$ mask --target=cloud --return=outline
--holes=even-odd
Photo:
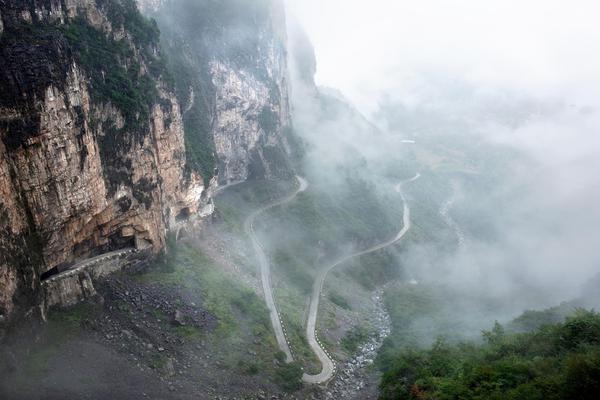
[[[597,99],[598,89],[590,87],[590,82],[599,82],[600,56],[595,50],[600,47],[600,31],[596,19],[600,9],[598,2],[591,0],[576,0],[569,2],[558,0],[494,0],[484,1],[462,0],[371,0],[288,0],[288,5],[306,28],[315,45],[319,67],[317,77],[318,83],[340,89],[364,112],[370,113],[375,110],[381,93],[400,92],[425,70],[461,78],[476,85],[502,89],[507,87],[541,97],[552,95],[575,96],[578,102],[587,102]]]
[[[600,216],[600,83],[600,27],[597,23],[600,5],[597,1],[527,0],[421,0],[417,1],[395,0],[288,0],[288,5],[305,27],[315,46],[317,58],[317,80],[319,84],[337,88],[384,132],[375,140],[351,137],[357,151],[368,155],[367,160],[385,159],[395,152],[390,136],[412,137],[422,135],[453,138],[471,144],[481,141],[499,148],[514,149],[520,156],[501,160],[492,167],[503,171],[488,191],[467,190],[461,213],[484,218],[489,230],[498,233],[493,241],[471,236],[469,251],[459,253],[436,254],[435,246],[414,246],[406,255],[408,264],[432,276],[444,268],[451,272],[443,277],[446,281],[480,288],[484,292],[508,296],[534,288],[542,294],[537,303],[551,305],[576,295],[582,284],[600,272],[600,252],[597,247]],[[323,131],[313,137],[326,153],[338,139],[335,133]],[[484,172],[494,155],[482,147],[478,157],[483,160]]]

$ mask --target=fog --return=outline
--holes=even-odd
[[[600,252],[597,247],[600,222],[600,137],[599,132],[600,56],[593,50],[600,47],[600,29],[595,22],[600,6],[594,1],[497,1],[481,2],[461,0],[435,1],[347,1],[287,0],[292,20],[297,18],[315,47],[317,85],[333,88],[370,121],[359,127],[346,115],[323,124],[306,99],[313,95],[295,87],[295,121],[301,134],[313,145],[305,165],[319,176],[334,180],[336,172],[362,161],[361,172],[385,191],[394,181],[388,170],[396,165],[398,177],[413,175],[423,164],[411,163],[414,149],[460,153],[461,162],[472,165],[474,174],[434,167],[423,178],[442,182],[437,193],[428,193],[441,207],[450,196],[452,183],[462,191],[449,212],[467,236],[464,248],[443,252],[436,243],[408,242],[397,259],[418,280],[438,282],[507,300],[515,314],[526,308],[551,306],[580,296],[585,285],[600,272]],[[403,144],[397,139],[415,140],[417,145]],[[415,194],[412,198],[418,208],[423,200]]]
[[[61,280],[33,281],[39,302],[62,304],[49,309],[45,326],[28,320],[6,336],[0,325],[0,398],[7,390],[20,399],[32,393],[43,398],[85,397],[374,399],[379,381],[409,388],[411,397],[428,397],[429,386],[454,386],[439,370],[461,377],[479,368],[464,388],[516,388],[513,397],[537,388],[528,379],[548,392],[553,385],[592,384],[599,364],[597,314],[589,318],[589,327],[548,330],[532,338],[541,345],[520,338],[482,348],[434,346],[432,362],[412,351],[441,339],[450,342],[479,341],[497,320],[509,331],[524,331],[561,320],[579,308],[600,309],[600,2],[592,0],[136,0],[161,31],[160,55],[153,42],[154,23],[134,20],[109,34],[93,33],[94,20],[114,11],[110,1],[97,1],[100,11],[84,8],[91,27],[80,17],[64,26],[36,26],[39,18],[23,11],[17,32],[0,33],[9,54],[32,54],[31,70],[48,58],[52,69],[75,56],[55,57],[21,45],[13,36],[23,28],[24,40],[62,38],[58,47],[83,53],[90,45],[107,52],[131,48],[133,71],[148,71],[153,78],[116,75],[128,85],[156,83],[157,107],[151,119],[156,159],[147,153],[141,161],[159,172],[160,185],[135,184],[134,195],[152,185],[152,200],[160,201],[177,231],[166,235],[164,252],[151,256],[149,247],[106,265],[94,258],[85,263],[94,269],[66,269]],[[137,214],[135,201],[119,214],[122,199],[93,218],[76,236],[87,237],[90,227],[106,218],[103,230],[143,238],[163,237],[143,216],[161,217],[152,208]],[[215,207],[186,228],[190,206],[171,216],[185,185],[175,180],[183,163],[190,178],[193,170],[206,178],[201,202]],[[83,132],[103,133],[92,117],[105,109],[92,94],[97,77],[88,76],[90,93]],[[31,220],[18,238],[32,248],[44,245]],[[414,374],[405,364],[426,365],[436,375],[408,384]],[[114,263],[124,263],[123,271],[104,277]],[[15,294],[16,309],[33,300]],[[23,265],[16,265],[22,283],[29,279]],[[178,100],[182,119],[172,120],[177,115],[171,94]],[[9,130],[18,114],[5,112]],[[20,188],[31,198],[41,188]],[[89,244],[72,245],[79,255]],[[51,116],[53,105],[37,110]],[[168,143],[183,128],[184,137]],[[399,367],[401,379],[388,374]],[[77,221],[62,224],[75,230]],[[489,363],[480,369],[472,360]],[[185,139],[185,155],[177,149]],[[170,186],[178,193],[163,193]]]
[[[450,79],[464,78],[479,90],[513,90],[542,98],[554,95],[566,97],[577,96],[577,102],[593,101],[597,94],[591,86],[598,81],[599,56],[591,50],[600,42],[600,34],[595,19],[600,6],[595,1],[577,0],[567,4],[559,0],[493,1],[481,2],[462,0],[389,1],[329,0],[288,0],[288,5],[301,22],[314,42],[319,66],[317,76],[318,84],[339,88],[363,111],[369,112],[375,109],[382,95],[394,93],[408,104],[427,100],[423,95],[405,90],[425,73],[442,74]]]

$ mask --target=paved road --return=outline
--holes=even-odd
[[[402,190],[404,184],[416,181],[421,175],[417,174],[412,179],[402,182],[396,186],[396,190],[401,196],[404,204],[403,221],[403,226],[399,233],[393,238],[385,242],[359,252],[345,256],[320,271],[314,283],[310,305],[306,334],[310,347],[319,359],[322,365],[322,371],[316,375],[303,374],[303,382],[314,384],[320,384],[329,381],[335,373],[336,367],[334,362],[328,352],[324,349],[316,335],[316,324],[320,299],[324,283],[328,273],[336,267],[353,258],[361,256],[377,251],[394,244],[404,237],[411,227],[410,210]]]
[[[127,248],[119,250],[110,252],[97,256],[83,260],[77,263],[65,270],[57,274],[50,277],[42,282],[42,284],[47,284],[55,281],[60,280],[78,273],[86,268],[94,266],[105,261],[115,259],[138,251],[134,248]]]
[[[269,204],[253,212],[246,220],[244,224],[244,228],[246,232],[250,237],[259,262],[263,290],[265,298],[266,304],[270,312],[270,318],[280,350],[284,352],[286,356],[286,362],[291,362],[293,359],[276,306],[272,290],[271,281],[270,267],[268,259],[254,231],[254,223],[257,217],[264,212],[272,208],[283,205],[292,201],[300,193],[306,190],[308,186],[307,182],[303,177],[296,176],[298,183],[297,189],[291,194],[284,198]]]

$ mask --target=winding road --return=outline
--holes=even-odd
[[[269,262],[263,248],[255,234],[254,227],[254,222],[259,215],[272,208],[283,205],[292,201],[300,193],[304,191],[308,188],[308,182],[302,177],[296,176],[298,183],[298,187],[293,193],[286,197],[275,202],[269,204],[255,211],[245,220],[244,227],[245,231],[250,237],[259,262],[262,285],[267,307],[269,309],[271,321],[280,350],[284,352],[286,356],[286,363],[294,360],[288,343],[286,339],[286,335],[277,310],[272,290],[270,268]]]
[[[404,194],[402,188],[404,184],[416,181],[421,176],[417,173],[412,179],[399,183],[396,187],[396,191],[400,194],[404,204],[403,219],[403,227],[395,237],[385,242],[359,252],[345,256],[341,258],[319,272],[314,284],[311,299],[306,332],[310,347],[319,359],[322,365],[322,371],[315,375],[303,374],[303,382],[314,384],[321,384],[330,380],[335,373],[336,367],[334,362],[328,352],[324,349],[316,335],[316,326],[319,304],[325,280],[330,271],[336,267],[353,258],[365,255],[383,249],[396,243],[402,239],[411,228],[410,210]]]
[[[396,189],[403,201],[403,226],[396,236],[385,242],[356,253],[344,256],[320,271],[314,283],[310,303],[306,332],[309,345],[322,364],[322,371],[317,375],[303,374],[302,381],[312,384],[321,384],[330,380],[336,372],[336,366],[330,354],[323,347],[316,335],[316,327],[319,304],[325,280],[330,271],[336,267],[353,258],[365,255],[383,249],[396,243],[402,239],[411,228],[410,210],[402,189],[404,184],[416,181],[421,175],[417,174],[412,178],[397,184]],[[298,194],[308,189],[308,181],[297,175],[298,187],[294,192],[286,197],[271,203],[255,211],[246,218],[244,228],[251,240],[259,262],[263,290],[267,307],[270,313],[270,318],[280,350],[284,352],[288,363],[294,361],[286,336],[274,299],[271,282],[270,265],[264,250],[254,231],[254,224],[257,217],[269,209],[286,204],[294,200]],[[237,181],[222,188],[219,192],[229,186],[236,185]]]

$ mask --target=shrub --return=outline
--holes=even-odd
[[[339,307],[344,309],[347,310],[351,310],[352,308],[345,297],[344,297],[340,294],[336,292],[331,292],[328,297],[330,301]]]
[[[528,333],[506,333],[503,327],[497,323],[491,331],[484,333],[485,342],[479,345],[448,345],[443,341],[438,341],[432,348],[423,350],[408,349],[401,351],[382,378],[380,399],[388,400],[403,399],[503,399],[511,400],[526,399],[552,400],[596,399],[600,390],[600,314],[579,310],[562,324],[546,325]]]
[[[294,362],[280,366],[276,372],[276,380],[279,386],[286,391],[291,392],[296,391],[300,389],[302,385],[302,377],[303,373],[302,368],[298,363]]]

